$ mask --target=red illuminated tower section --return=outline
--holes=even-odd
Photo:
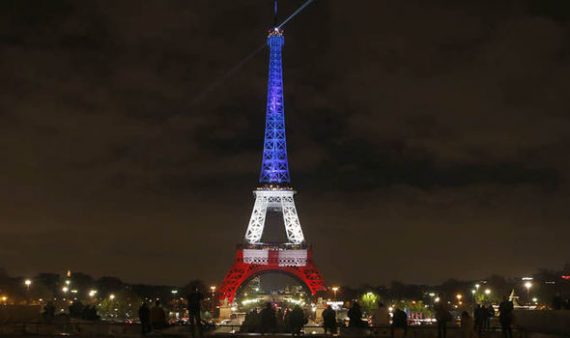
[[[295,192],[290,185],[290,179],[286,143],[282,64],[282,48],[284,44],[284,37],[281,28],[275,27],[269,33],[267,40],[269,51],[269,67],[265,130],[260,179],[260,185],[254,192],[255,200],[250,220],[245,234],[244,243],[237,248],[234,261],[219,290],[221,300],[232,304],[240,287],[256,276],[269,272],[279,272],[287,274],[304,284],[314,297],[318,291],[325,290],[324,280],[313,261],[311,248],[306,244],[294,201]],[[267,212],[276,212],[282,214],[287,239],[286,243],[270,244],[261,242]]]

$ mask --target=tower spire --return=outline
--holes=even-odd
[[[275,27],[268,32],[267,43],[269,47],[269,65],[267,95],[266,120],[264,139],[264,145],[260,177],[259,181],[263,184],[276,184],[278,185],[290,183],[290,178],[288,164],[285,125],[285,118],[283,88],[282,59],[282,48],[284,44],[284,39],[283,32],[279,27]]]
[[[278,25],[278,0],[274,0],[274,25],[272,26],[277,27]]]

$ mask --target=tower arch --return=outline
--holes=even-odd
[[[233,303],[238,290],[250,279],[258,275],[271,272],[279,272],[284,273],[300,281],[308,290],[314,298],[317,292],[326,289],[324,281],[312,258],[312,251],[310,248],[304,249],[292,249],[284,250],[277,247],[263,247],[259,249],[243,248],[239,247],[236,251],[234,262],[227,274],[220,288],[220,301],[227,300],[228,303]]]

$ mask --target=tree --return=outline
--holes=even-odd
[[[378,302],[380,298],[377,294],[370,291],[361,296],[360,299],[361,307],[367,314],[371,314],[374,310],[378,308]]]
[[[122,321],[137,318],[138,309],[142,301],[138,295],[129,290],[123,290],[116,293],[111,294],[101,301],[101,302],[98,306],[99,313],[103,318]]]
[[[182,288],[182,290],[184,293],[184,295],[188,295],[196,289],[198,289],[203,295],[207,294],[208,290],[205,284],[202,280],[196,279],[191,281]]]

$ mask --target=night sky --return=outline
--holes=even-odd
[[[476,279],[495,273],[511,276],[532,273],[539,267],[558,268],[570,260],[570,187],[568,183],[570,164],[570,3],[566,0],[407,0],[339,1],[319,0],[285,26],[284,66],[286,111],[291,175],[301,222],[326,281],[339,284],[386,283],[392,280],[433,284],[449,278]],[[272,23],[272,0],[208,1],[0,1],[0,263],[11,275],[28,275],[43,271],[82,271],[96,276],[114,275],[131,282],[182,284],[197,277],[212,283],[221,281],[233,258],[235,245],[243,239],[253,204],[252,191],[258,184],[264,122],[268,50],[261,50],[235,72],[227,73],[264,42],[267,29]],[[282,18],[302,4],[303,0],[281,0]],[[272,232],[282,231],[282,223],[274,223]]]

